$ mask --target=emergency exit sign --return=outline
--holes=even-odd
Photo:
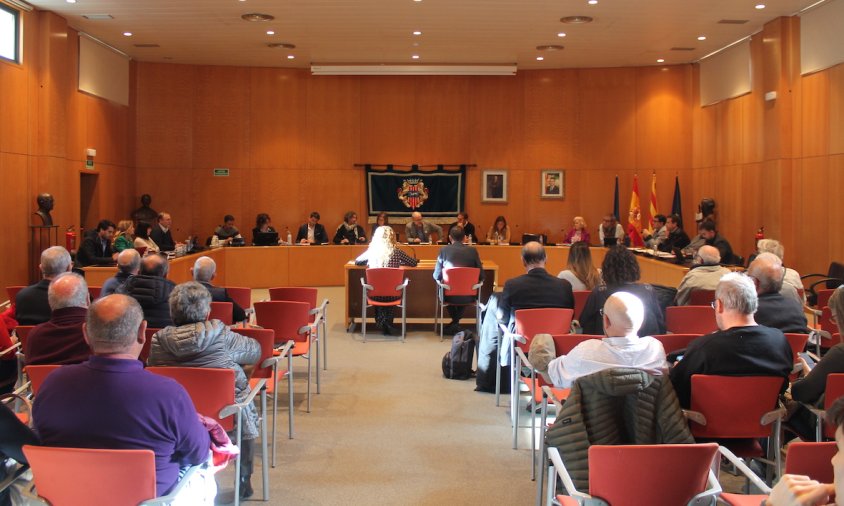
[[[230,173],[230,169],[228,168],[214,168],[213,171],[213,176],[218,177],[229,177]]]

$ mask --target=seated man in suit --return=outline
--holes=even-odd
[[[233,322],[241,322],[247,319],[244,309],[239,306],[234,300],[229,297],[225,288],[212,285],[211,282],[214,278],[216,273],[216,263],[211,257],[203,256],[196,260],[191,270],[194,280],[198,282],[207,288],[211,294],[213,302],[231,302],[233,305]]]
[[[130,277],[118,291],[118,293],[128,295],[137,300],[141,307],[148,325],[152,328],[162,328],[172,325],[169,304],[169,296],[176,284],[166,278],[169,268],[167,258],[160,254],[152,254],[143,258],[139,275]]]
[[[758,324],[754,318],[758,305],[758,299],[753,281],[744,274],[732,272],[721,278],[715,293],[715,305],[716,321],[719,331],[698,338],[689,345],[682,359],[673,366],[670,376],[682,408],[689,409],[691,396],[691,379],[694,374],[733,376],[775,376],[783,378],[783,389],[787,384],[793,365],[791,348],[782,331]]]
[[[46,322],[50,319],[52,311],[48,301],[48,288],[51,281],[57,276],[62,273],[71,271],[73,265],[69,252],[62,246],[53,246],[42,252],[39,266],[43,279],[39,282],[22,289],[16,296],[15,303],[15,318],[20,325],[35,325]]]
[[[117,274],[104,282],[101,290],[100,297],[104,297],[117,292],[118,288],[122,286],[130,277],[138,274],[140,270],[141,257],[137,250],[133,248],[129,248],[124,250],[118,254],[117,261],[117,266],[118,270]]]
[[[411,216],[411,221],[406,224],[406,237],[408,243],[425,243],[437,241],[443,237],[442,229],[439,225],[423,220],[421,212],[413,212]],[[433,233],[436,235],[436,239],[432,238]]]
[[[440,250],[433,274],[434,280],[443,281],[443,270],[453,267],[473,267],[480,269],[478,282],[482,282],[484,278],[483,268],[477,249],[462,244],[465,237],[463,228],[459,226],[453,226],[449,231],[450,244]],[[459,332],[459,322],[465,310],[465,306],[459,305],[448,305],[447,309],[451,318],[450,324],[444,328],[444,333],[453,334]],[[474,298],[470,296],[446,296],[445,301],[450,303],[461,304],[474,303]]]
[[[639,297],[624,291],[612,294],[605,303],[603,312],[605,339],[590,339],[579,344],[564,356],[556,357],[554,343],[549,334],[538,334],[531,342],[529,360],[546,379],[550,379],[554,386],[560,388],[568,388],[579,378],[606,369],[617,367],[629,367],[643,370],[653,375],[662,375],[667,373],[668,365],[662,343],[651,336],[638,337],[638,332],[644,320],[644,306]]]
[[[321,244],[328,243],[329,241],[327,234],[323,225],[319,223],[320,214],[315,211],[310,213],[308,221],[300,226],[296,238],[296,242],[303,244]]]
[[[176,244],[171,234],[172,219],[170,214],[166,212],[161,212],[158,216],[156,225],[154,225],[149,237],[158,245],[160,251],[165,252],[175,250]]]
[[[90,349],[83,335],[83,325],[85,321],[89,304],[89,295],[87,283],[79,274],[68,272],[57,275],[50,284],[48,290],[48,297],[52,315],[49,321],[36,326],[29,334],[24,347],[25,365],[56,364],[68,364],[79,363],[87,360],[90,354]]]
[[[692,267],[682,280],[678,288],[675,298],[675,306],[689,305],[691,293],[696,290],[715,290],[722,276],[730,272],[730,270],[720,265],[720,254],[716,247],[704,245],[700,248],[694,257]]]
[[[665,252],[671,252],[675,248],[685,248],[690,244],[690,240],[687,234],[680,226],[680,216],[676,214],[672,214],[666,218],[666,222],[665,229],[667,233],[666,239],[658,245],[658,250]]]
[[[51,373],[43,383],[33,407],[33,418],[37,432],[45,445],[82,448],[147,449],[155,453],[155,475],[157,496],[169,493],[179,480],[180,468],[206,462],[210,454],[211,440],[188,393],[174,380],[146,371],[138,358],[144,344],[146,324],[139,304],[127,296],[116,294],[98,300],[91,306],[84,332],[94,354],[85,363],[63,366]],[[185,504],[208,504],[204,501],[216,494],[216,487],[200,473],[194,473],[198,487],[188,486],[198,495]],[[207,483],[207,488],[198,484]]]
[[[755,316],[756,321],[761,325],[778,329],[785,333],[808,333],[807,322],[802,306],[793,287],[783,283],[785,271],[780,259],[771,253],[760,253],[749,266],[747,273],[754,281],[756,285],[758,298],[758,309]],[[792,293],[786,297],[780,292],[784,287]]]
[[[714,221],[702,221],[698,227],[699,235],[703,239],[705,244],[713,246],[719,250],[721,257],[722,264],[734,265],[737,261],[729,242],[724,238],[718,234]]]
[[[116,228],[114,223],[108,220],[101,220],[97,226],[95,234],[89,235],[83,240],[77,253],[76,261],[79,267],[83,267],[91,265],[111,264],[117,257],[117,253],[113,248],[111,242]]]

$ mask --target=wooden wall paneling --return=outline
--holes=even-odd
[[[193,214],[191,234],[196,236],[200,244],[204,245],[207,238],[212,235],[216,227],[223,224],[223,217],[227,214],[232,214],[236,219],[236,225],[247,240],[252,236],[248,233],[254,225],[254,215],[251,220],[243,213],[243,204],[239,198],[250,193],[243,187],[247,186],[251,170],[234,167],[230,171],[230,177],[215,177],[211,168],[197,168],[192,170],[192,188],[201,188],[199,192],[191,192],[191,197],[195,199],[195,208],[201,211]]]
[[[806,274],[814,272],[826,273],[831,258],[830,253],[831,236],[836,234],[829,229],[831,205],[831,200],[838,202],[837,189],[831,186],[829,159],[825,157],[804,157],[801,161],[799,169],[800,173],[801,185],[799,197],[801,204],[799,212],[803,226],[797,229],[797,243],[804,246],[798,249],[796,258],[799,272]]]
[[[20,65],[4,62],[0,63],[0,87],[3,91],[0,95],[0,120],[0,153],[13,153],[22,154],[28,152],[28,136],[31,129],[32,119],[30,115],[29,100],[30,87],[28,85],[32,67],[26,59],[26,65]],[[25,23],[33,17],[31,13],[24,13]],[[25,44],[33,37],[25,36]],[[24,58],[32,51],[25,51]]]
[[[34,212],[34,197],[30,198],[27,190],[31,157],[21,154],[0,152],[0,171],[3,175],[4,184],[13,191],[5,191],[0,202],[0,210],[6,223],[6,232],[0,235],[0,249],[4,254],[3,267],[0,271],[0,289],[5,289],[6,286],[28,284],[28,261],[30,237],[30,213]],[[0,299],[6,300],[5,293]]]
[[[98,196],[101,219],[105,218],[117,223],[121,220],[130,219],[132,211],[141,205],[136,200],[134,174],[133,169],[122,165],[98,164],[98,180],[99,189]],[[79,162],[69,160],[68,165],[76,167]],[[76,170],[84,173],[85,169]]]
[[[136,106],[134,131],[134,166],[160,168],[171,167],[188,168],[193,166],[194,120],[194,107],[197,66],[149,63],[138,63],[136,67]],[[138,180],[139,187],[142,181]]]
[[[740,163],[755,163],[763,160],[765,152],[765,103],[764,96],[766,88],[761,75],[757,75],[764,72],[757,67],[751,70],[757,74],[751,81],[751,93],[740,98],[742,122],[740,151],[738,161]],[[764,52],[762,44],[761,37],[752,37],[751,42],[751,61],[762,61]]]
[[[307,96],[306,70],[263,68],[251,68],[250,75],[248,128],[249,136],[249,166],[260,168],[276,167],[286,169],[304,166],[304,157],[303,151],[309,146],[305,141],[306,132]]]
[[[38,64],[37,115],[36,127],[37,131],[36,151],[41,154],[52,156],[65,156],[66,144],[66,134],[62,126],[66,124],[67,117],[64,91],[68,77],[67,67],[65,63],[67,52],[67,22],[62,18],[48,11],[40,11],[38,19]]]
[[[415,104],[416,108],[415,123],[415,152],[413,156],[414,163],[425,164],[455,164],[468,162],[470,149],[469,136],[469,104],[468,97],[471,92],[472,78],[463,76],[422,76],[416,81]]]
[[[642,67],[636,69],[636,139],[635,164],[637,168],[651,170],[678,167],[689,167],[691,160],[691,120],[692,98],[688,80],[692,69],[689,65],[658,67]]]
[[[198,208],[195,195],[201,193],[202,189],[193,187],[192,171],[183,167],[174,167],[154,168],[138,167],[135,169],[137,184],[135,191],[136,196],[143,194],[150,194],[152,198],[151,207],[157,211],[170,213],[173,221],[172,228],[173,238],[178,241],[183,241],[187,236],[198,232],[194,227],[194,213],[201,213],[205,211]],[[133,210],[140,206],[139,198],[127,199],[129,207]]]
[[[792,155],[791,119],[793,108],[791,85],[792,78],[791,69],[793,53],[799,54],[799,23],[793,18],[780,17],[765,24],[761,36],[754,38],[754,44],[760,37],[762,41],[752,46],[753,60],[761,62],[761,65],[755,66],[754,71],[761,75],[753,81],[761,83],[758,90],[762,95],[772,91],[777,93],[776,100],[763,102],[764,121],[757,134],[764,136],[764,158],[768,160]],[[757,53],[756,46],[761,46]],[[799,68],[799,60],[795,62]]]
[[[68,28],[65,65],[68,78],[65,84],[64,91],[67,120],[64,126],[66,133],[66,157],[72,159],[81,161],[85,159],[85,149],[89,147],[96,148],[94,145],[88,146],[88,132],[87,103],[94,98],[78,91],[78,62],[79,36],[77,31]],[[97,161],[106,161],[101,158]]]
[[[361,85],[360,136],[360,163],[387,164],[385,163],[406,164],[415,163],[416,145],[419,111],[416,103],[418,80],[412,77],[400,76],[366,76],[360,78]]]
[[[250,110],[250,68],[242,67],[198,66],[196,75],[195,102],[198,106],[193,110],[193,167],[244,167],[249,165],[250,146],[249,142]]]
[[[548,70],[546,71],[533,71],[523,76],[524,90],[524,132],[523,137],[525,166],[537,170],[543,168],[572,168],[574,163],[574,153],[576,149],[574,132],[576,125],[573,119],[576,113],[577,93],[576,85],[577,73],[571,70]]]
[[[802,137],[801,141],[803,157],[821,156],[829,153],[830,139],[830,71],[823,71],[804,76],[802,80],[801,109],[802,121]]]
[[[255,219],[258,213],[266,213],[270,215],[273,225],[283,240],[287,226],[292,234],[296,233],[295,227],[302,222],[304,212],[299,207],[298,202],[300,197],[301,179],[305,173],[299,170],[283,170],[273,169],[252,169],[248,187],[250,201],[245,207],[244,217],[241,221],[243,230],[247,230],[246,240],[251,243],[251,230],[255,225]],[[359,196],[354,195],[354,200]]]
[[[735,165],[741,163],[743,148],[743,122],[745,109],[744,103],[750,95],[745,95],[731,100],[724,101],[714,105],[717,111],[716,150],[716,166]]]
[[[829,129],[830,141],[829,154],[844,154],[844,64],[840,64],[826,71],[829,75],[829,89],[830,93],[829,98]]]
[[[334,169],[317,169],[296,171],[301,175],[297,180],[298,186],[294,189],[296,200],[293,214],[288,214],[292,235],[296,235],[296,228],[304,223],[312,210],[321,214],[321,221],[331,240],[338,225],[343,222],[343,217],[346,212],[353,211],[358,214],[358,221],[369,235],[370,228],[368,221],[364,170],[345,167]],[[396,230],[403,231],[403,225],[398,225]]]
[[[129,128],[129,108],[97,97],[85,96],[84,106],[87,122],[85,145],[80,150],[68,153],[68,158],[84,163],[86,156],[85,148],[96,148],[95,166],[101,164],[128,166],[129,162],[128,150]]]
[[[827,188],[825,203],[827,207],[826,212],[829,221],[826,231],[839,231],[844,230],[844,203],[840,197],[840,189],[844,187],[844,155],[839,154],[829,156],[829,184]],[[828,233],[830,244],[828,255],[828,260],[844,261],[844,234],[838,233]],[[814,272],[826,272],[827,264],[818,267]],[[824,230],[817,233],[824,233]]]
[[[636,70],[632,68],[614,68],[610,69],[578,69],[578,87],[579,91],[577,121],[577,165],[584,168],[604,168],[631,169],[636,167]]]
[[[715,140],[716,110],[714,106],[700,107],[700,64],[693,64],[691,72],[691,112],[692,130],[691,167],[708,167],[715,165]]]
[[[361,130],[376,128],[376,124],[361,114],[361,100],[360,81],[357,77],[339,76],[306,76],[303,81],[307,84],[306,132],[303,138],[306,146],[304,155],[306,168],[340,168],[351,169],[353,164],[363,162],[360,155],[361,143]]]

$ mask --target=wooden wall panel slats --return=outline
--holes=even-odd
[[[802,157],[820,156],[829,153],[830,139],[830,74],[827,70],[802,77],[802,123],[803,127],[802,134]]]
[[[636,165],[636,70],[628,68],[615,68],[611,69],[578,69],[578,88],[579,92],[578,109],[576,119],[578,126],[576,134],[578,147],[576,163],[580,166],[594,168],[634,169]]]
[[[237,226],[245,238],[253,225],[254,215],[251,220],[244,213],[243,203],[240,199],[242,195],[247,194],[244,188],[250,178],[251,170],[233,166],[230,170],[230,177],[215,177],[211,168],[196,168],[192,170],[191,188],[202,188],[197,194],[198,202],[196,208],[204,212],[194,212],[190,218],[191,228],[188,233],[196,236],[203,246],[208,237],[212,235],[216,227],[223,224],[223,218],[227,213],[235,216]]]
[[[831,184],[829,158],[825,157],[806,157],[801,160],[799,169],[802,183],[798,197],[802,203],[800,211],[801,222],[807,226],[798,227],[797,243],[802,246],[797,253],[797,270],[804,274],[815,272],[826,272],[831,259],[830,254],[831,236],[836,235],[833,230],[828,229],[829,215],[832,210],[830,196],[837,204],[832,204],[840,213],[840,208],[837,203],[838,198],[831,195],[838,194],[837,188],[833,189]],[[831,258],[842,258],[839,256]]]
[[[171,167],[190,168],[193,164],[194,120],[194,101],[197,67],[189,65],[175,65],[148,63],[141,63],[136,66],[136,122],[134,127],[135,143],[134,159],[136,167],[153,167],[158,168]]]
[[[250,146],[249,141],[250,94],[251,88],[250,69],[238,67],[201,66],[197,68],[194,93],[195,104],[201,105],[193,108],[193,167],[244,167],[249,165]]]
[[[559,71],[538,71],[527,74],[523,77],[524,87],[524,158],[526,168],[538,169],[545,168],[572,168],[574,164],[574,154],[577,148],[575,141],[575,122],[571,120],[577,112],[576,72],[571,70]]]
[[[172,217],[172,233],[174,240],[183,241],[189,235],[199,233],[194,224],[194,214],[199,213],[197,197],[202,192],[193,186],[194,180],[192,170],[182,167],[145,168],[137,167],[136,171],[137,183],[135,191],[137,196],[149,193],[152,197],[151,207],[159,212],[169,212]],[[137,198],[131,200],[129,207],[132,211],[141,205]],[[203,213],[213,216],[217,215],[216,208]]]
[[[470,144],[469,96],[471,92],[471,79],[463,76],[424,76],[416,82],[415,103],[415,148],[414,163],[425,165],[441,163],[451,164],[468,163]]]
[[[636,116],[636,168],[649,170],[682,167],[688,167],[690,163],[691,145],[691,105],[689,101],[689,73],[686,66],[640,67],[636,74],[637,109]]]
[[[829,153],[833,155],[840,154],[844,154],[844,64],[840,64],[826,71],[829,75],[830,91],[828,110],[830,120],[829,125],[830,144]]]
[[[360,80],[352,77],[338,76],[318,76],[305,79],[307,87],[307,106],[306,129],[304,140],[307,147],[304,154],[305,166],[310,169],[344,169],[365,161],[361,157],[361,130],[374,128],[375,124],[361,114]]]
[[[267,168],[276,167],[286,169],[296,168],[304,166],[303,152],[307,146],[302,140],[302,133],[305,129],[307,110],[307,86],[302,76],[306,71],[300,70],[255,68],[250,70],[250,85],[247,93],[250,99],[248,119],[249,129],[249,151],[250,162],[246,165],[258,168]],[[237,90],[238,94],[247,90]]]
[[[41,153],[51,156],[65,156],[66,144],[66,131],[60,127],[66,124],[67,118],[64,92],[68,77],[68,71],[66,63],[67,47],[67,22],[62,18],[49,12],[44,12],[39,18],[38,34],[39,66],[38,87],[36,91],[37,109],[37,139],[36,149]]]
[[[361,86],[360,134],[361,142],[360,162],[365,163],[383,164],[387,163],[404,164],[415,163],[418,110],[416,96],[418,81],[412,77],[398,76],[370,76],[360,78]]]
[[[3,192],[3,197],[0,201],[0,208],[6,222],[5,233],[0,234],[0,250],[4,252],[4,258],[3,267],[0,271],[0,290],[5,290],[6,286],[24,284],[28,279],[28,266],[27,259],[29,254],[30,214],[32,210],[29,196],[25,190],[28,186],[29,165],[31,158],[23,154],[0,152],[0,170],[6,188],[15,190]],[[5,293],[0,298],[6,300]]]

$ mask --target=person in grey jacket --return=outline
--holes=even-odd
[[[256,340],[233,332],[219,320],[205,321],[210,311],[211,294],[202,284],[195,282],[186,282],[175,287],[169,297],[170,312],[174,325],[162,329],[153,336],[148,364],[152,366],[169,366],[223,368],[235,370],[235,398],[239,403],[249,395],[249,380],[243,366],[254,366],[261,357],[261,346]],[[241,473],[241,497],[249,497],[253,493],[250,480],[253,469],[254,451],[254,440],[259,436],[258,413],[253,403],[243,413]]]

